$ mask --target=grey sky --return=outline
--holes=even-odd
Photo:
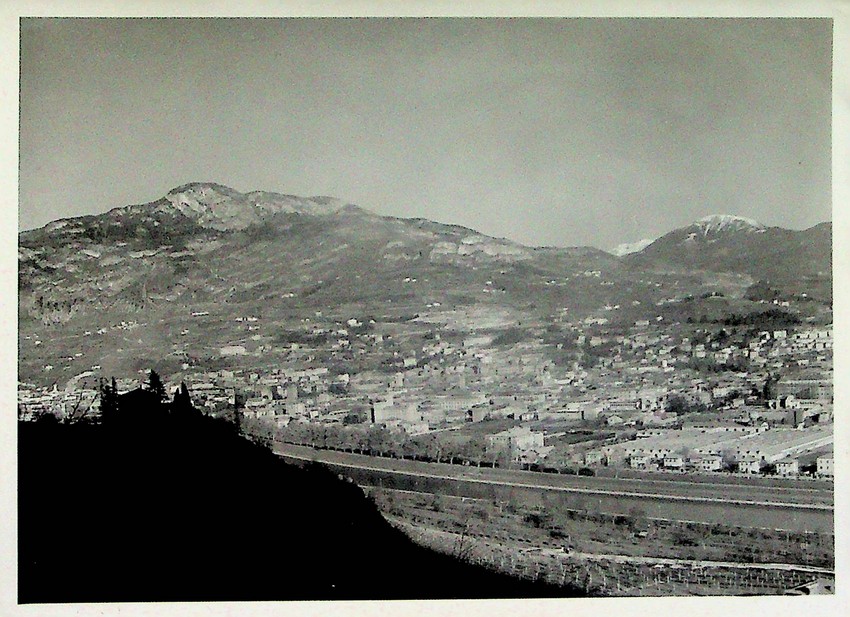
[[[768,224],[800,229],[830,219],[831,20],[816,19],[438,19],[166,20],[22,20],[21,29],[20,227],[25,230],[61,217],[101,212],[117,206],[154,200],[175,186],[192,181],[216,181],[243,191],[259,189],[302,195],[334,195],[385,215],[416,216],[463,225],[532,245],[592,245],[604,248],[660,234],[712,213],[739,214]]]

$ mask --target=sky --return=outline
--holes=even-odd
[[[658,236],[709,214],[735,214],[785,228],[802,229],[831,219],[831,19],[470,19],[23,19],[21,29],[19,228],[29,229],[59,218],[99,213],[118,206],[154,201],[176,186],[194,181],[215,181],[241,191],[266,190],[305,196],[332,195],[382,214],[459,224],[532,246],[595,246],[601,248]]]

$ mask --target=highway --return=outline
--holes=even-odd
[[[556,495],[567,507],[586,508],[613,514],[626,514],[636,509],[653,518],[802,531],[817,531],[833,533],[833,493],[831,484],[817,482],[781,487],[734,483],[719,475],[716,482],[690,482],[681,477],[644,479],[576,476],[431,463],[367,456],[286,444],[275,444],[275,453],[292,460],[321,462],[361,484],[476,497],[519,497],[530,503],[542,503],[543,495]]]

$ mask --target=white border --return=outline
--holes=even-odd
[[[599,611],[651,615],[733,615],[755,610],[769,614],[838,615],[849,605],[848,544],[843,522],[848,509],[847,471],[850,460],[850,436],[845,418],[848,334],[845,330],[848,293],[843,284],[850,265],[846,241],[850,234],[850,168],[850,78],[850,41],[850,0],[818,1],[678,1],[640,0],[630,3],[614,0],[510,0],[505,2],[468,0],[462,2],[410,0],[265,1],[139,0],[118,3],[90,0],[6,0],[0,4],[0,201],[0,279],[5,293],[0,294],[0,332],[6,361],[0,374],[0,464],[3,479],[0,516],[0,615],[174,615],[377,615],[389,612],[420,616],[443,614],[488,617],[492,615],[596,615]],[[160,16],[202,17],[225,16],[483,16],[652,17],[832,17],[834,21],[833,106],[833,217],[835,301],[835,379],[836,407],[835,450],[839,471],[836,486],[837,595],[833,596],[784,598],[653,598],[481,601],[377,602],[328,602],[165,604],[17,605],[16,522],[16,416],[17,274],[18,20],[20,16],[92,16],[137,17]]]

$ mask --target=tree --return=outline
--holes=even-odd
[[[114,376],[111,380],[111,384],[105,380],[101,378],[100,387],[101,409],[101,417],[102,421],[107,422],[113,421],[116,417],[118,413],[118,403],[117,386]]]
[[[455,464],[460,456],[461,444],[453,440],[449,441],[444,445],[444,449],[447,460],[450,464]]]
[[[677,394],[671,394],[668,398],[666,405],[666,412],[680,414],[686,412],[688,406],[686,401],[682,395]]]
[[[642,530],[646,525],[646,512],[638,506],[632,506],[628,511],[628,515],[630,522],[630,527],[633,532]]]
[[[307,430],[305,425],[299,420],[292,420],[281,432],[281,439],[288,443],[293,443],[303,445],[307,437]]]
[[[419,435],[411,440],[411,444],[415,449],[415,453],[418,458],[429,460],[436,460],[434,456],[433,456],[437,449],[437,436],[432,433],[428,433]]]
[[[362,453],[366,442],[366,430],[359,426],[350,427],[346,437],[346,447],[350,449],[353,452]]]
[[[408,451],[408,447],[407,443],[409,439],[406,433],[402,431],[398,431],[390,436],[390,441],[388,448],[389,453],[394,457],[399,458],[403,458]]]
[[[361,424],[363,420],[359,414],[351,412],[344,417],[343,421],[343,425],[347,426]]]
[[[275,424],[264,418],[244,418],[242,424],[244,433],[249,436],[255,441],[268,448],[272,448],[277,432],[277,428]]]
[[[175,392],[171,407],[171,412],[179,414],[185,414],[193,410],[191,399],[188,389],[185,382],[181,382],[180,388],[175,390]]]
[[[149,376],[148,387],[149,391],[157,395],[160,401],[163,402],[167,401],[167,394],[165,386],[156,370],[151,370]]]
[[[456,543],[454,555],[458,560],[467,561],[470,559],[473,546],[468,537],[470,528],[471,521],[468,517],[465,522],[461,533]]]
[[[734,450],[726,449],[721,452],[721,454],[723,469],[729,471],[733,472],[738,470],[737,454]]]
[[[511,460],[511,455],[510,448],[505,444],[497,442],[489,442],[485,449],[487,457],[494,467],[509,467]]]
[[[244,393],[234,392],[233,419],[233,423],[237,433],[241,432],[242,409],[244,408],[246,398]]]
[[[324,429],[323,446],[333,449],[342,449],[345,445],[347,441],[347,431],[342,426],[334,424],[325,424]]]
[[[93,400],[88,402],[84,407],[84,393],[80,392],[77,398],[66,412],[64,419],[64,423],[69,424],[73,424],[85,421],[90,411]]]
[[[391,441],[388,431],[383,427],[376,425],[372,425],[367,432],[367,447],[370,451],[370,455],[380,454],[380,456],[384,456],[388,449]]]
[[[673,394],[668,397],[665,409],[666,412],[680,415],[690,413],[700,413],[708,410],[708,406],[702,403],[692,401],[683,395],[679,394]]]
[[[778,375],[769,375],[764,385],[762,393],[764,400],[772,400],[778,398],[778,392],[777,385],[780,379]]]
[[[486,458],[487,442],[483,436],[475,436],[468,440],[463,445],[462,456],[467,460],[471,462],[475,462],[480,468],[481,462]]]

